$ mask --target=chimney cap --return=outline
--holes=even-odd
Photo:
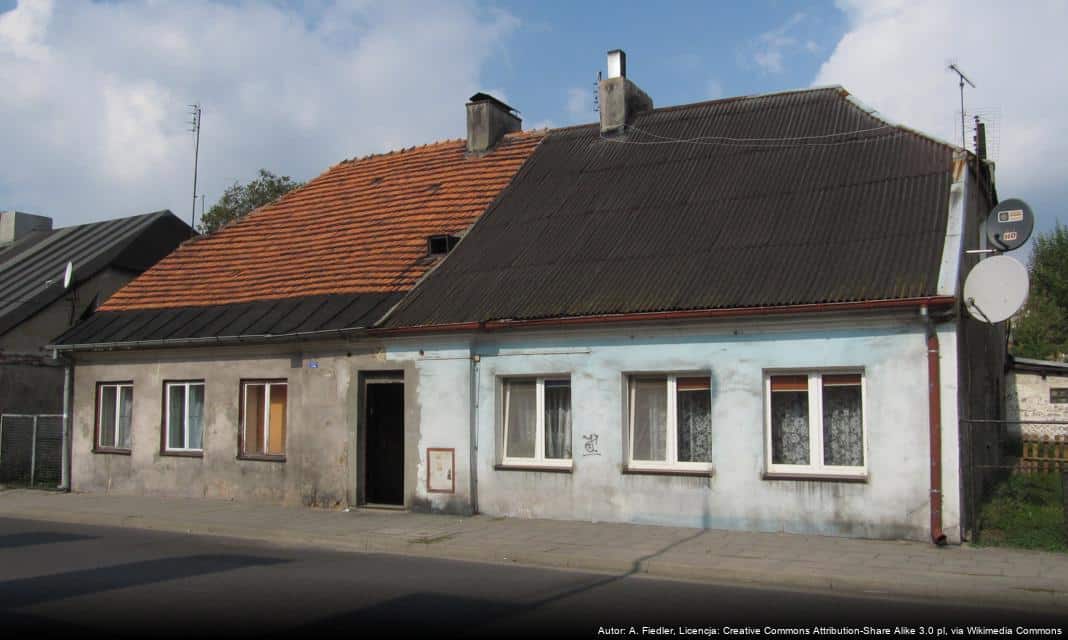
[[[608,71],[607,76],[609,79],[619,77],[626,77],[626,53],[621,49],[615,49],[607,52],[607,63]]]
[[[470,97],[468,104],[471,104],[481,102],[490,102],[505,111],[514,115],[521,113],[518,110],[491,95],[479,91]]]

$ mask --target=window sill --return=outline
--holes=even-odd
[[[274,462],[278,462],[283,463],[287,461],[284,455],[255,455],[243,454],[237,456],[237,460],[251,461]]]
[[[761,479],[768,481],[780,480],[793,481],[841,482],[846,483],[867,483],[869,478],[866,474],[851,474],[833,475],[833,474],[764,472]]]
[[[639,468],[624,466],[621,472],[625,475],[639,475],[672,476],[707,477],[713,477],[715,474],[713,469],[690,469],[650,468]]]
[[[497,471],[512,471],[535,472],[543,472],[569,474],[573,473],[573,466],[556,466],[531,464],[527,465],[507,464],[498,464],[493,467]]]
[[[92,450],[94,454],[102,454],[119,455],[130,456],[132,452],[130,449],[122,449],[106,448],[96,447]]]
[[[165,450],[160,452],[160,456],[173,457],[198,458],[203,458],[203,451],[169,451]]]

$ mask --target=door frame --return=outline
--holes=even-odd
[[[367,387],[373,384],[405,384],[404,371],[395,370],[360,371],[358,375],[358,385],[356,442],[357,464],[355,496],[356,506],[363,507],[394,509],[407,509],[409,504],[407,469],[407,400],[405,391],[402,412],[405,427],[402,431],[402,458],[404,466],[402,470],[403,481],[403,497],[401,505],[389,505],[369,503],[366,496],[367,476],[369,469],[366,463],[367,443],[367,412],[368,408]]]

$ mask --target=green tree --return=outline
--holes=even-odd
[[[1051,360],[1063,360],[1068,354],[1068,229],[1058,222],[1053,230],[1036,236],[1029,265],[1030,279],[1029,299],[1025,307],[1012,323],[1012,353],[1017,356]]]
[[[222,196],[203,216],[197,229],[204,234],[210,233],[262,206],[272,203],[293,189],[303,185],[287,176],[278,176],[265,169],[260,169],[258,177],[243,186],[236,182],[225,191]]]

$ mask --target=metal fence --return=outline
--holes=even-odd
[[[62,414],[0,414],[0,483],[46,488],[57,488],[61,484],[64,441],[64,422]]]

